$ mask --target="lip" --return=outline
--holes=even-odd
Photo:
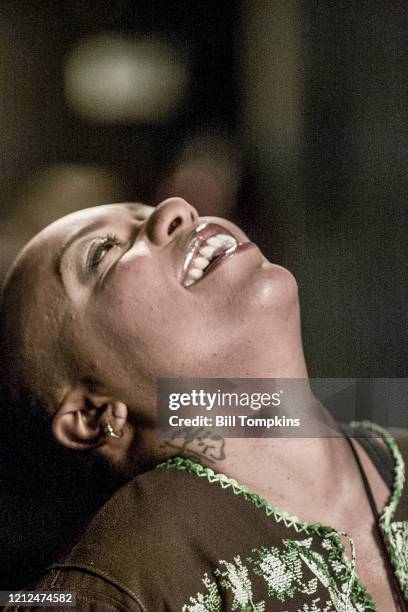
[[[221,234],[230,236],[236,240],[237,244],[231,246],[213,260],[209,264],[201,278],[205,278],[207,275],[215,269],[223,262],[230,257],[241,252],[254,245],[250,242],[239,242],[237,237],[229,230],[224,226],[217,223],[205,222],[197,226],[189,236],[187,242],[187,247],[183,265],[181,283],[187,288],[185,284],[189,269],[190,264],[201,248],[205,244],[207,240],[213,236]],[[193,284],[195,284],[202,279],[197,279]]]
[[[254,246],[252,242],[247,241],[247,242],[240,243],[226,250],[224,254],[220,256],[212,262],[211,262],[205,272],[205,276],[216,268],[225,260],[232,256],[240,253]]]

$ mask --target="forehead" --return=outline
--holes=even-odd
[[[46,239],[55,236],[65,235],[71,230],[79,230],[97,222],[104,223],[108,223],[118,221],[137,220],[142,222],[152,214],[154,207],[139,203],[121,203],[119,204],[108,204],[81,210],[70,214],[54,222],[45,228],[37,237]]]

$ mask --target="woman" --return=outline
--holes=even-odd
[[[3,357],[9,397],[46,412],[56,440],[68,448],[97,451],[128,477],[143,472],[118,491],[97,515],[75,547],[51,569],[37,588],[43,590],[76,591],[78,609],[218,611],[222,610],[404,610],[403,591],[408,598],[408,562],[406,551],[408,510],[402,499],[404,459],[396,443],[378,428],[377,452],[384,458],[376,465],[389,466],[390,477],[376,467],[371,452],[341,436],[304,439],[225,438],[222,452],[210,458],[203,453],[198,462],[178,455],[186,445],[164,445],[156,433],[156,379],[161,378],[253,378],[304,379],[307,404],[316,404],[309,391],[300,333],[299,306],[296,283],[289,271],[268,262],[240,229],[224,219],[200,218],[186,201],[171,197],[156,208],[135,204],[103,206],[75,213],[52,224],[33,239],[19,257],[4,287],[1,312]],[[319,405],[317,418],[327,419],[324,408]]]

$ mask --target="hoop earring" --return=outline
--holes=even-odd
[[[104,425],[104,432],[106,436],[111,437],[117,439],[121,438],[123,435],[123,431],[121,430],[118,431],[114,429],[109,421],[105,421],[107,422]]]

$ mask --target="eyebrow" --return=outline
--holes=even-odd
[[[78,240],[93,232],[106,226],[106,221],[98,220],[88,225],[83,227],[79,230],[73,234],[71,234],[63,244],[59,250],[55,260],[55,269],[59,278],[62,276],[61,272],[61,268],[62,260],[65,254],[72,244]]]

